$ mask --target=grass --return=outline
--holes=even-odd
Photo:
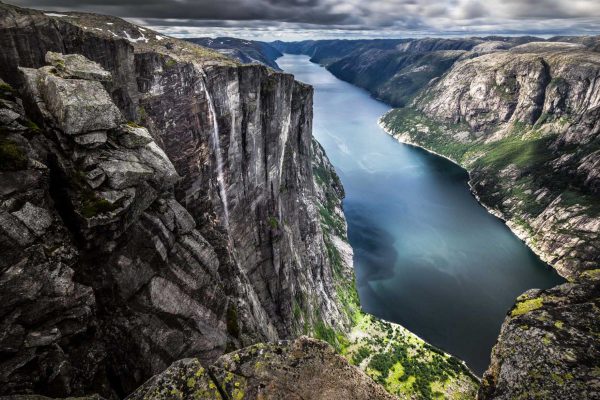
[[[22,170],[27,168],[27,157],[25,152],[21,148],[18,144],[6,138],[0,138],[0,170],[11,170],[9,171]]]
[[[112,211],[119,207],[105,199],[99,198],[94,194],[92,193],[87,193],[84,197],[82,201],[81,212],[82,216],[86,218],[91,218],[100,214]]]
[[[529,299],[517,302],[515,306],[511,312],[511,316],[514,317],[522,315],[540,308],[543,306],[543,299],[540,297],[537,298]]]

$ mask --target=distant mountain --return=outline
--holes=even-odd
[[[263,64],[277,70],[282,70],[274,60],[284,55],[273,46],[264,42],[247,40],[227,37],[220,37],[218,38],[191,38],[186,40],[199,45],[213,49],[244,64],[258,63]]]
[[[491,36],[489,37],[457,38],[389,39],[363,40],[325,40],[293,42],[274,41],[270,44],[282,53],[303,54],[311,56],[311,61],[322,65],[339,78],[354,84],[367,90],[375,97],[393,106],[401,107],[407,105],[421,89],[433,79],[442,75],[459,59],[468,58],[530,42],[544,40],[533,37],[505,37]]]

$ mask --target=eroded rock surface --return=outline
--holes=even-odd
[[[319,216],[318,199],[312,169],[313,148],[311,130],[312,88],[262,66],[241,66],[210,50],[163,36],[112,17],[82,14],[60,17],[0,4],[0,75],[21,91],[23,103],[8,85],[2,99],[2,148],[9,156],[1,158],[0,249],[3,254],[0,280],[3,332],[0,394],[38,393],[52,397],[96,393],[109,398],[122,397],[178,359],[194,356],[209,363],[228,351],[258,342],[290,337],[319,328],[344,330],[350,321],[338,296]]]
[[[498,342],[493,349],[492,362],[484,377],[479,394],[479,399],[512,399],[519,398],[542,399],[600,399],[600,340],[589,340],[600,335],[600,270],[586,271],[578,280],[546,290],[531,290],[520,296],[503,325]]]
[[[130,396],[128,400],[149,399],[163,399],[171,396],[186,399],[198,398],[209,399],[316,399],[330,400],[363,399],[395,399],[361,371],[335,352],[327,343],[305,337],[293,341],[270,344],[258,344],[223,356],[210,366],[204,368],[198,359],[188,359],[179,361],[170,366],[166,371],[152,378]]]

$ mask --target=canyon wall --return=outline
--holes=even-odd
[[[2,321],[0,394],[32,392],[56,396],[77,395],[94,391],[108,397],[122,397],[174,361],[193,355],[208,363],[230,350],[262,341],[293,337],[299,334],[348,329],[350,321],[343,303],[339,301],[327,243],[320,223],[319,196],[330,182],[315,182],[313,173],[312,88],[260,65],[242,66],[214,52],[110,17],[76,13],[70,14],[45,13],[0,4],[0,75],[2,79],[2,187],[0,244],[3,254],[1,274]],[[73,57],[60,54],[80,54],[86,57]]]

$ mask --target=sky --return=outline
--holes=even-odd
[[[538,36],[600,34],[600,0],[2,0],[11,4],[54,11],[81,11],[102,13],[123,17],[132,22],[155,29],[166,34],[179,37],[230,36],[259,40],[291,40],[337,38],[411,37],[438,36],[464,36],[498,34],[511,35],[533,34]]]

